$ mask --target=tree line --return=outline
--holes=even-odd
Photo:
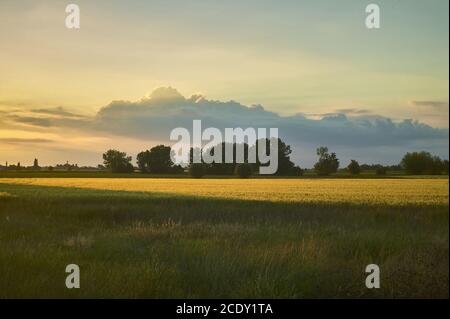
[[[202,152],[197,148],[190,148],[190,159],[187,168],[174,164],[171,158],[171,147],[163,145],[158,145],[148,150],[143,151],[137,154],[136,161],[138,169],[143,173],[166,174],[179,174],[188,170],[193,177],[201,177],[206,174],[211,175],[231,175],[236,174],[242,177],[248,177],[262,165],[257,158],[256,163],[249,163],[248,156],[250,148],[248,144],[244,143],[241,145],[244,151],[244,162],[239,164],[236,155],[236,151],[238,144],[232,143],[233,153],[233,160],[229,163],[225,162],[225,153],[226,143],[222,143],[205,151],[213,155],[215,149],[222,148],[222,163],[215,162],[208,164],[203,161],[200,163],[194,163],[193,158],[195,152]],[[104,166],[112,172],[121,173],[129,173],[135,171],[132,162],[132,157],[123,152],[111,149],[103,154]],[[284,176],[288,176],[303,175],[303,170],[297,166],[290,160],[291,147],[285,143],[280,139],[278,139],[278,167],[277,172],[273,175]],[[265,143],[269,144],[270,142],[267,138]]]
[[[182,174],[187,171],[194,177],[198,178],[207,175],[235,175],[244,178],[256,173],[261,164],[257,158],[256,163],[248,163],[249,144],[244,143],[244,162],[239,164],[236,160],[236,143],[232,144],[234,154],[233,161],[229,163],[225,162],[225,151],[226,143],[222,143],[206,151],[212,155],[215,148],[222,147],[222,163],[193,163],[194,152],[201,152],[200,149],[190,148],[190,159],[187,167],[174,164],[171,158],[171,147],[164,145],[158,145],[137,154],[136,161],[138,170],[143,173],[162,174]],[[432,175],[439,174],[448,174],[448,160],[443,160],[426,152],[418,152],[406,153],[398,165],[391,166],[359,164],[358,161],[351,159],[349,165],[343,169],[353,175],[358,175],[361,171],[372,170],[378,175],[385,175],[389,169],[402,169],[407,174],[415,175],[428,174]],[[275,176],[301,176],[306,171],[293,163],[290,158],[292,151],[291,147],[280,139],[278,139],[278,168]],[[104,166],[113,173],[127,173],[134,172],[135,168],[132,163],[132,157],[121,151],[110,149],[103,154]],[[327,147],[322,146],[316,149],[318,160],[314,166],[314,172],[320,176],[327,176],[338,172],[340,163],[335,152],[330,153]]]

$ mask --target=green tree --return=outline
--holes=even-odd
[[[121,152],[117,150],[110,149],[106,152],[103,155],[104,164],[106,168],[115,173],[124,173],[133,172],[133,167],[131,163],[132,157],[127,155],[125,152]]]
[[[360,167],[359,163],[355,160],[351,160],[347,168],[351,174],[355,175],[359,174],[361,170]]]
[[[204,151],[214,157],[215,151],[220,151],[221,155],[221,163],[216,162],[210,163],[206,167],[208,174],[217,175],[234,175],[237,164],[236,155],[237,144],[235,143],[232,144],[230,143],[223,142]],[[233,159],[231,163],[227,163],[225,155],[227,148],[232,148],[233,152]],[[244,143],[243,145],[244,153],[244,162],[247,163],[248,161],[248,151],[249,149],[248,144]]]
[[[38,163],[38,159],[36,157],[34,160],[33,166],[33,170],[39,170],[40,168]]]
[[[291,146],[287,144],[279,138],[277,139],[269,139],[265,138],[266,146],[266,152],[270,152],[274,147],[274,143],[277,142],[278,144],[278,167],[276,173],[273,175],[284,176],[296,176],[303,172],[297,168],[294,163],[290,160],[290,156],[292,152]],[[259,169],[259,166],[264,166],[269,164],[261,164],[258,157],[256,165],[254,163],[254,170]],[[258,142],[255,147],[256,147],[256,154],[258,154]]]
[[[242,178],[246,178],[250,177],[252,173],[252,169],[250,164],[245,163],[241,163],[236,165],[235,174]]]
[[[168,173],[173,165],[173,163],[170,156],[171,152],[171,148],[169,146],[161,145],[150,148],[149,161],[149,169],[151,173]]]
[[[141,172],[145,173],[149,171],[150,155],[150,151],[146,150],[139,153],[138,153],[136,158],[138,167]]]
[[[326,176],[333,173],[336,173],[338,168],[339,168],[339,161],[337,158],[335,153],[328,154],[328,148],[326,147],[319,147],[316,152],[319,157],[319,158],[318,162],[314,165],[314,168],[317,174],[322,176]]]
[[[386,175],[387,173],[387,167],[380,165],[376,165],[375,171],[376,175]]]
[[[443,170],[444,174],[448,175],[449,173],[449,161],[447,160],[443,160]]]
[[[183,172],[183,168],[179,165],[174,165],[171,158],[171,147],[163,145],[158,145],[148,150],[141,152],[137,155],[137,164],[139,168],[142,172],[149,172],[158,174],[161,173],[178,173]]]
[[[200,178],[204,176],[206,171],[205,166],[205,164],[201,163],[191,163],[189,167],[189,172],[192,177],[196,178]]]
[[[291,173],[290,175],[295,176],[303,176],[305,171],[305,170],[298,166],[296,166],[292,168]]]
[[[426,174],[441,174],[445,169],[445,165],[442,161],[438,156],[433,156],[428,152],[423,151],[421,152],[416,152],[406,153],[403,158],[401,162],[402,167],[404,168],[407,174],[415,175]]]

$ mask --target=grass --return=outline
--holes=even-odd
[[[0,171],[0,178],[178,178],[192,178],[187,172],[176,174],[160,174],[136,172],[130,173],[113,173],[106,171],[50,171],[42,170],[40,171],[26,170],[15,171],[11,170]],[[387,175],[376,175],[376,171],[363,171],[357,175],[353,175],[346,171],[340,171],[329,176],[318,176],[313,170],[307,170],[303,176],[278,176],[256,175],[252,176],[253,179],[334,179],[338,178],[343,179],[405,179],[429,178],[436,179],[448,179],[448,175],[408,175],[403,171],[389,171]],[[235,178],[235,176],[223,175],[206,175],[202,179],[226,179]]]
[[[266,179],[237,180],[233,179],[118,179],[0,178],[0,298],[23,297],[43,297],[214,298],[334,298],[338,297],[393,298],[405,297],[448,298],[448,250],[448,179],[442,179]],[[65,265],[75,263],[81,267],[81,289],[65,289]],[[381,269],[381,288],[369,290],[365,286],[365,265],[377,263]]]

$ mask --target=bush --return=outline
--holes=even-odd
[[[200,163],[194,163],[190,165],[189,170],[191,176],[195,178],[200,178],[204,176],[205,174],[205,168],[204,164]]]
[[[349,172],[353,175],[355,175],[359,174],[361,170],[360,167],[359,163],[355,160],[351,160],[351,161],[347,168],[348,168]]]
[[[237,175],[241,178],[247,178],[251,176],[252,172],[251,165],[249,164],[244,163],[242,164],[237,164],[235,170],[235,174]]]

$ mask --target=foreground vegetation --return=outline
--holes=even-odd
[[[250,298],[279,297],[293,298],[316,297],[448,297],[448,179],[255,179],[247,180],[225,179],[103,179],[11,178],[0,180],[0,297],[145,297],[156,298],[179,297],[246,297]],[[77,263],[81,269],[81,289],[68,290],[65,286],[65,265]],[[381,288],[370,290],[365,287],[365,265],[377,263],[381,269]]]

